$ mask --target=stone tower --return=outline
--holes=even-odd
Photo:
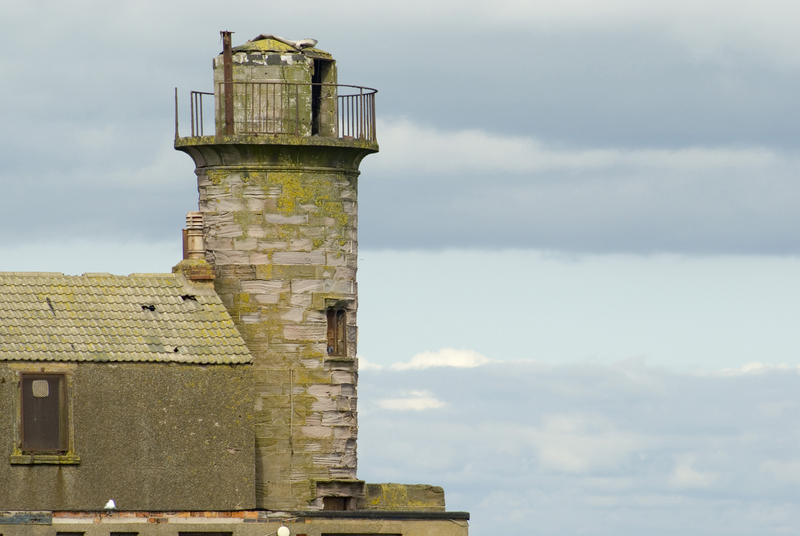
[[[312,40],[292,41],[264,34],[232,49],[229,32],[223,32],[223,52],[213,60],[214,93],[191,92],[191,136],[181,137],[176,130],[175,148],[190,155],[196,167],[206,260],[213,266],[215,288],[252,352],[256,408],[255,467],[257,507],[272,510],[357,509],[363,497],[363,482],[356,479],[357,398],[356,323],[357,301],[357,186],[360,160],[378,150],[375,134],[374,89],[337,85],[335,60]],[[214,129],[203,112],[213,97]]]

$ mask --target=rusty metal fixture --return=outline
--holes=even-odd
[[[203,100],[203,95],[213,96],[213,93],[195,91],[191,91],[190,95],[191,109],[191,114],[190,118],[191,122],[191,135],[192,137],[204,135],[204,123]],[[177,100],[176,102],[176,118],[177,116]],[[177,130],[177,117],[176,119],[176,132]]]
[[[224,91],[225,99],[224,103],[225,115],[225,135],[231,135],[234,133],[233,94],[232,87],[233,76],[232,65],[232,56],[231,31],[221,31],[223,46],[223,69]]]

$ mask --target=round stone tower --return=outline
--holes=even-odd
[[[229,32],[223,32],[223,53],[214,59],[214,92],[191,92],[191,134],[182,138],[176,130],[175,148],[188,154],[195,161],[207,261],[213,266],[216,288],[254,357],[257,507],[273,510],[356,509],[363,494],[363,483],[356,478],[357,290],[357,186],[360,160],[378,150],[375,133],[374,89],[337,85],[335,60],[315,47],[316,40],[292,41],[265,34],[232,49]],[[212,99],[214,124],[210,122]]]

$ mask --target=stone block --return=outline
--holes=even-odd
[[[289,301],[291,305],[301,306],[306,308],[311,306],[312,300],[312,294],[292,294]]]
[[[249,238],[238,238],[233,240],[234,244],[234,249],[237,250],[248,251],[256,249],[257,245],[257,240],[254,238],[247,237]]]
[[[303,426],[299,428],[299,433],[303,436],[308,438],[319,439],[325,439],[333,437],[333,431],[330,427],[324,426]]]
[[[217,238],[238,238],[243,236],[243,229],[239,224],[231,222],[225,222],[213,225],[213,236]]]
[[[256,225],[250,225],[246,227],[246,232],[247,236],[252,238],[263,239],[266,235],[266,231],[263,227]]]
[[[221,250],[213,252],[214,256],[214,265],[227,264],[237,264],[250,265],[250,256],[248,252],[237,251],[233,250]]]
[[[395,511],[445,511],[444,491],[441,487],[421,484],[411,485],[389,483],[381,484],[367,483],[365,489],[365,509]]]
[[[250,264],[265,264],[269,263],[269,255],[265,253],[261,253],[251,252],[250,255]]]
[[[355,414],[346,412],[334,411],[327,411],[322,413],[322,424],[329,426],[356,426]]]
[[[264,215],[264,220],[268,223],[280,224],[301,225],[306,224],[308,219],[307,215],[287,215],[268,213]]]
[[[303,325],[294,325],[290,324],[283,327],[283,338],[289,341],[308,340],[320,340],[326,338],[326,326],[321,324]]]
[[[326,256],[326,265],[338,267],[339,266],[346,266],[346,256],[339,252],[332,253],[327,251]]]
[[[245,207],[243,200],[236,198],[224,197],[222,198],[215,198],[213,201],[209,200],[209,207],[213,210],[220,212],[230,211],[235,212],[242,211]]]
[[[322,280],[296,279],[291,281],[291,290],[293,294],[297,294],[315,292],[323,291],[324,281]]]
[[[325,254],[319,251],[309,252],[301,252],[277,251],[272,254],[272,263],[280,265],[301,265],[324,264],[325,260]]]
[[[297,251],[310,252],[312,249],[312,240],[309,238],[303,238],[301,239],[290,240],[289,245],[290,251]]]
[[[351,267],[341,266],[336,269],[334,277],[338,280],[355,280],[356,276],[356,269]]]
[[[293,322],[300,322],[303,320],[305,309],[301,307],[293,307],[283,311],[280,315],[280,319],[288,321]]]
[[[331,383],[339,385],[344,384],[355,384],[355,374],[352,372],[337,370],[331,373]]]
[[[265,240],[259,240],[258,245],[258,250],[264,252],[269,251],[280,250],[284,250],[288,247],[288,243],[283,241]]]

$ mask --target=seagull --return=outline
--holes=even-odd
[[[116,505],[114,500],[113,499],[109,499],[106,503],[104,507],[105,510],[114,510],[116,509]]]

